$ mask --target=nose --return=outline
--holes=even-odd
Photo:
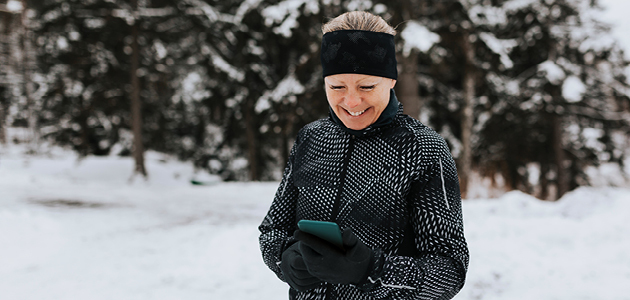
[[[344,102],[347,108],[353,108],[361,104],[361,98],[357,91],[349,91],[344,99]]]

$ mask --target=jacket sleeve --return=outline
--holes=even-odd
[[[259,227],[261,234],[259,237],[259,242],[264,262],[281,280],[286,282],[280,269],[281,257],[284,250],[294,243],[293,232],[297,229],[296,224],[296,206],[298,194],[298,190],[293,183],[293,171],[295,151],[297,147],[300,135],[299,134],[291,151],[281,182],[277,190],[271,206],[267,214]]]
[[[418,254],[413,257],[386,254],[376,249],[374,266],[365,283],[358,287],[376,298],[417,299],[452,299],[463,286],[468,264],[469,254],[463,231],[463,223],[460,190],[455,164],[444,140],[439,138],[438,148],[432,151],[421,165],[417,177],[413,182],[408,197],[411,207],[411,224],[413,228],[415,245]]]

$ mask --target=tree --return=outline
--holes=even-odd
[[[419,2],[405,1],[393,7],[394,21],[405,22],[401,33],[402,65],[401,75],[403,80],[398,83],[401,97],[408,98],[403,104],[414,107],[413,112],[414,116],[436,129],[446,138],[458,163],[458,170],[462,195],[466,196],[473,165],[473,158],[475,147],[473,140],[476,136],[474,130],[479,107],[477,100],[479,96],[478,90],[487,85],[483,74],[500,66],[488,54],[490,49],[477,36],[483,29],[470,20],[466,6],[458,2],[428,1]],[[410,51],[410,48],[421,49],[419,52]],[[419,113],[415,112],[415,107],[422,108]],[[409,11],[418,13],[413,15]]]
[[[144,158],[143,126],[142,117],[142,105],[140,97],[140,90],[141,88],[138,76],[139,62],[139,47],[138,43],[139,33],[139,21],[135,17],[131,26],[131,46],[130,69],[131,93],[130,97],[131,107],[131,126],[134,137],[133,146],[133,155],[135,163],[135,173],[139,174],[145,177],[148,175],[145,167]],[[134,16],[138,16],[138,0],[132,0],[131,7]]]
[[[286,161],[288,142],[288,137],[293,135],[295,127],[303,125],[307,117],[324,115],[326,108],[321,87],[323,83],[319,63],[319,43],[321,10],[319,4],[307,1],[280,1],[273,4],[262,3],[243,16],[241,24],[229,25],[234,36],[234,43],[228,44],[230,51],[225,51],[225,61],[233,62],[233,66],[243,77],[228,77],[229,85],[235,88],[234,107],[238,125],[245,130],[244,139],[234,141],[242,144],[247,153],[250,180],[273,179],[280,177],[277,171],[285,167],[278,162]],[[284,158],[279,158],[282,152]],[[311,110],[312,106],[318,109]]]
[[[14,11],[7,8],[4,4],[0,4],[0,63],[3,67],[0,71],[0,144],[7,144],[6,123],[7,111],[9,106],[10,92],[13,81],[14,66],[9,63],[13,61],[12,56],[13,56],[11,44],[13,40],[12,35],[17,18]]]
[[[628,102],[627,81],[622,71],[628,64],[610,36],[609,28],[590,16],[589,12],[597,8],[597,1],[533,1],[521,4],[506,2],[496,6],[488,6],[477,10],[482,11],[491,9],[503,19],[511,22],[489,24],[498,38],[515,41],[518,46],[505,53],[514,65],[500,73],[493,74],[495,90],[504,90],[503,96],[492,103],[492,112],[482,133],[485,144],[478,158],[483,166],[495,166],[507,179],[509,186],[533,193],[544,199],[557,199],[569,190],[589,183],[584,171],[588,166],[596,166],[603,162],[609,161],[622,164],[624,153],[614,142],[613,136],[628,133],[628,120],[622,113],[621,104]],[[534,161],[538,165],[539,175],[535,182],[531,183],[529,171]]]
[[[504,177],[508,188],[519,189],[550,200],[579,185],[588,184],[584,169],[606,161],[622,164],[628,129],[628,83],[621,70],[627,65],[620,50],[608,40],[607,27],[588,17],[597,1],[489,1],[485,0],[439,1],[291,1],[133,0],[60,1],[33,2],[30,6],[37,14],[33,22],[39,70],[33,73],[32,105],[28,106],[26,88],[4,90],[13,107],[25,108],[8,118],[28,125],[27,107],[33,107],[43,138],[74,147],[82,155],[130,155],[141,146],[193,161],[196,167],[219,175],[225,180],[266,180],[279,178],[297,129],[327,113],[319,56],[322,22],[349,10],[368,10],[380,15],[399,29],[396,40],[400,65],[397,93],[407,112],[444,135],[458,163],[463,195],[474,170],[489,178]],[[129,99],[137,99],[135,107],[131,113]]]

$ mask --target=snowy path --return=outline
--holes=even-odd
[[[117,158],[89,158],[78,163],[70,155],[54,159],[36,158],[26,159],[6,153],[0,160],[0,299],[23,300],[56,299],[287,299],[286,285],[275,278],[263,263],[258,249],[257,228],[272,199],[277,183],[237,183],[200,187],[187,184],[193,170],[185,165],[149,157],[148,168],[152,175],[150,183],[140,182],[128,183],[128,172],[133,164],[130,160]],[[465,228],[471,252],[471,261],[467,284],[455,299],[630,299],[630,222],[626,221],[630,208],[630,190],[582,188],[571,193],[557,203],[542,202],[517,192],[508,193],[499,199],[465,201],[464,207]]]

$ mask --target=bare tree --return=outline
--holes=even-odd
[[[1,94],[9,83],[8,77],[8,69],[10,52],[9,41],[9,34],[11,25],[11,12],[6,9],[3,4],[0,7],[0,65],[5,66],[0,69],[0,144],[7,144],[7,138],[5,120],[6,113],[5,104],[6,99],[1,98],[5,95]]]
[[[140,97],[140,84],[138,76],[139,60],[139,48],[138,44],[139,28],[138,20],[135,19],[131,29],[132,37],[132,43],[131,66],[130,70],[131,92],[130,98],[131,102],[131,109],[132,131],[134,136],[133,147],[133,155],[135,162],[135,166],[134,173],[147,177],[147,173],[144,161],[144,146],[142,136],[142,107]],[[137,17],[138,5],[138,0],[133,0],[132,5],[135,14]]]
[[[35,87],[33,80],[33,74],[36,70],[35,54],[35,50],[33,46],[33,39],[34,35],[31,29],[31,18],[28,12],[27,0],[22,0],[22,7],[21,18],[22,22],[21,41],[20,45],[21,49],[21,81],[23,94],[26,98],[26,104],[28,112],[27,120],[30,137],[29,140],[29,152],[34,153],[38,152],[39,143],[38,104],[33,96]]]
[[[248,97],[245,104],[245,114],[244,112],[246,131],[247,142],[248,156],[248,161],[250,180],[255,181],[260,181],[260,152],[261,154],[259,140],[258,127],[256,124],[255,116],[256,114],[254,108],[254,100]]]
[[[471,138],[473,134],[472,130],[474,122],[474,117],[473,110],[475,93],[476,93],[475,87],[476,83],[474,61],[476,55],[474,45],[470,42],[470,33],[466,32],[461,36],[462,49],[465,59],[465,63],[462,86],[463,86],[463,101],[461,117],[461,133],[462,151],[460,155],[460,167],[458,171],[460,179],[460,188],[462,197],[466,197],[472,169],[472,153]]]
[[[418,56],[419,54],[417,49],[411,49],[407,56],[400,52],[397,56],[399,71],[398,78],[395,90],[404,108],[404,113],[414,118],[418,119],[422,108],[422,101],[418,93],[419,89],[418,76]],[[401,23],[417,19],[423,7],[417,1],[411,0],[400,1],[400,15],[396,22]]]

